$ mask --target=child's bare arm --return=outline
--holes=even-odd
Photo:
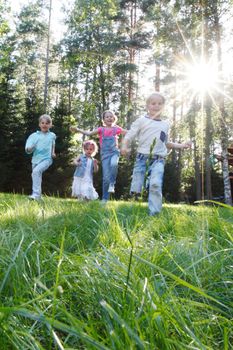
[[[127,156],[130,152],[130,148],[129,141],[124,138],[122,141],[121,148],[121,153],[123,156]]]
[[[128,130],[126,129],[122,129],[121,134],[124,135],[126,134]]]
[[[166,145],[168,149],[186,149],[191,148],[192,144],[192,142],[190,141],[189,141],[182,143],[178,143],[168,142]]]
[[[70,126],[70,131],[73,132],[78,132],[88,136],[92,136],[93,135],[98,134],[98,129],[95,129],[91,131],[87,131],[74,126]]]
[[[98,162],[95,158],[94,161],[94,172],[97,172],[99,168],[98,163]]]
[[[143,126],[142,124],[142,120],[141,118],[137,118],[132,124],[129,130],[124,129],[125,133],[125,136],[122,141],[121,150],[122,155],[126,156],[129,155],[132,141],[138,136],[138,134]]]

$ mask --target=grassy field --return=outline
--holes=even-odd
[[[165,205],[159,217],[148,217],[146,203],[115,201],[111,201],[105,206],[101,206],[100,202],[80,203],[73,199],[45,198],[42,203],[31,202],[24,196],[9,194],[0,194],[0,332],[0,349],[18,349],[22,350],[43,349],[108,349],[121,350],[146,349],[151,350],[182,349],[230,349],[233,342],[232,318],[233,294],[232,281],[233,209],[205,206]]]

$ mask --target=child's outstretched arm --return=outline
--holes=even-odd
[[[121,148],[121,154],[125,156],[129,155],[132,141],[135,139],[140,131],[141,127],[141,118],[137,118],[132,124],[129,130],[125,130],[125,136],[122,141]]]
[[[122,129],[121,134],[124,135],[126,134],[128,130],[126,129]]]
[[[189,141],[182,143],[178,143],[168,142],[166,145],[168,149],[186,149],[191,148],[192,144],[192,142],[190,141]]]
[[[127,156],[130,152],[130,149],[129,142],[125,137],[122,141],[121,146],[121,153],[123,156]]]
[[[89,131],[83,130],[79,128],[74,126],[70,126],[70,131],[73,132],[78,132],[88,136],[92,136],[93,135],[98,134],[98,129],[93,129],[95,130]]]

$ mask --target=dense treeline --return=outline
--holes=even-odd
[[[167,102],[166,114],[172,123],[171,140],[176,141],[193,140],[193,151],[185,153],[174,151],[168,157],[165,174],[164,191],[165,198],[170,201],[191,201],[205,197],[209,199],[225,195],[226,202],[231,204],[231,197],[226,154],[232,131],[232,101],[228,98],[232,93],[228,68],[224,63],[225,53],[229,49],[228,26],[231,15],[231,1],[181,1],[161,1],[139,0],[128,1],[106,0],[75,0],[72,8],[66,10],[67,31],[58,44],[54,42],[49,20],[51,9],[52,1],[35,0],[26,2],[15,19],[15,27],[10,26],[7,14],[9,10],[6,1],[0,0],[0,115],[1,119],[0,138],[0,192],[10,192],[29,193],[31,188],[30,169],[30,158],[24,154],[24,141],[30,133],[37,129],[38,117],[46,111],[52,116],[54,125],[53,131],[57,134],[56,160],[50,170],[44,175],[43,188],[47,194],[57,194],[61,196],[70,196],[70,186],[74,169],[71,163],[73,157],[80,149],[82,138],[74,139],[69,131],[69,125],[76,123],[82,128],[91,129],[101,124],[101,115],[104,110],[110,108],[117,112],[119,125],[128,128],[134,119],[143,112],[145,96],[141,93],[140,75],[145,63],[141,62],[140,57],[148,57],[145,67],[150,67],[154,74],[154,90],[159,90],[165,95]],[[192,67],[202,58],[210,67],[214,62],[218,86],[214,89],[210,88],[210,95],[204,93],[199,85],[197,94],[184,73],[188,65]],[[128,159],[121,158],[116,196],[127,198],[134,155]],[[221,151],[223,155],[223,163],[216,161],[215,154]],[[101,192],[100,173],[95,180],[98,192]]]

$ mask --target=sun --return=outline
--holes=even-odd
[[[191,60],[182,57],[178,57],[177,64],[177,72],[180,79],[181,89],[181,95],[188,96],[191,102],[194,98],[203,101],[208,95],[214,102],[214,96],[219,93],[222,93],[221,88],[223,81],[220,80],[220,72],[219,68],[218,63],[215,56],[210,57],[208,60],[205,60],[203,56],[195,57],[191,53]]]
[[[218,81],[218,71],[216,66],[212,64],[203,62],[200,62],[186,67],[186,71],[184,73],[186,82],[189,87],[191,91],[192,89],[194,93],[198,93],[201,95],[208,93],[217,89]]]
[[[178,73],[180,80],[180,93],[182,97],[186,96],[191,103],[195,99],[204,102],[206,98],[210,98],[216,106],[216,96],[222,95],[229,100],[233,101],[232,97],[227,92],[227,86],[232,85],[232,84],[229,80],[230,71],[228,66],[225,66],[225,71],[220,71],[220,67],[222,64],[217,62],[216,57],[212,57],[206,62],[202,56],[193,58],[195,57],[191,56],[192,60],[181,59],[179,58],[177,62],[177,67],[176,74]]]

